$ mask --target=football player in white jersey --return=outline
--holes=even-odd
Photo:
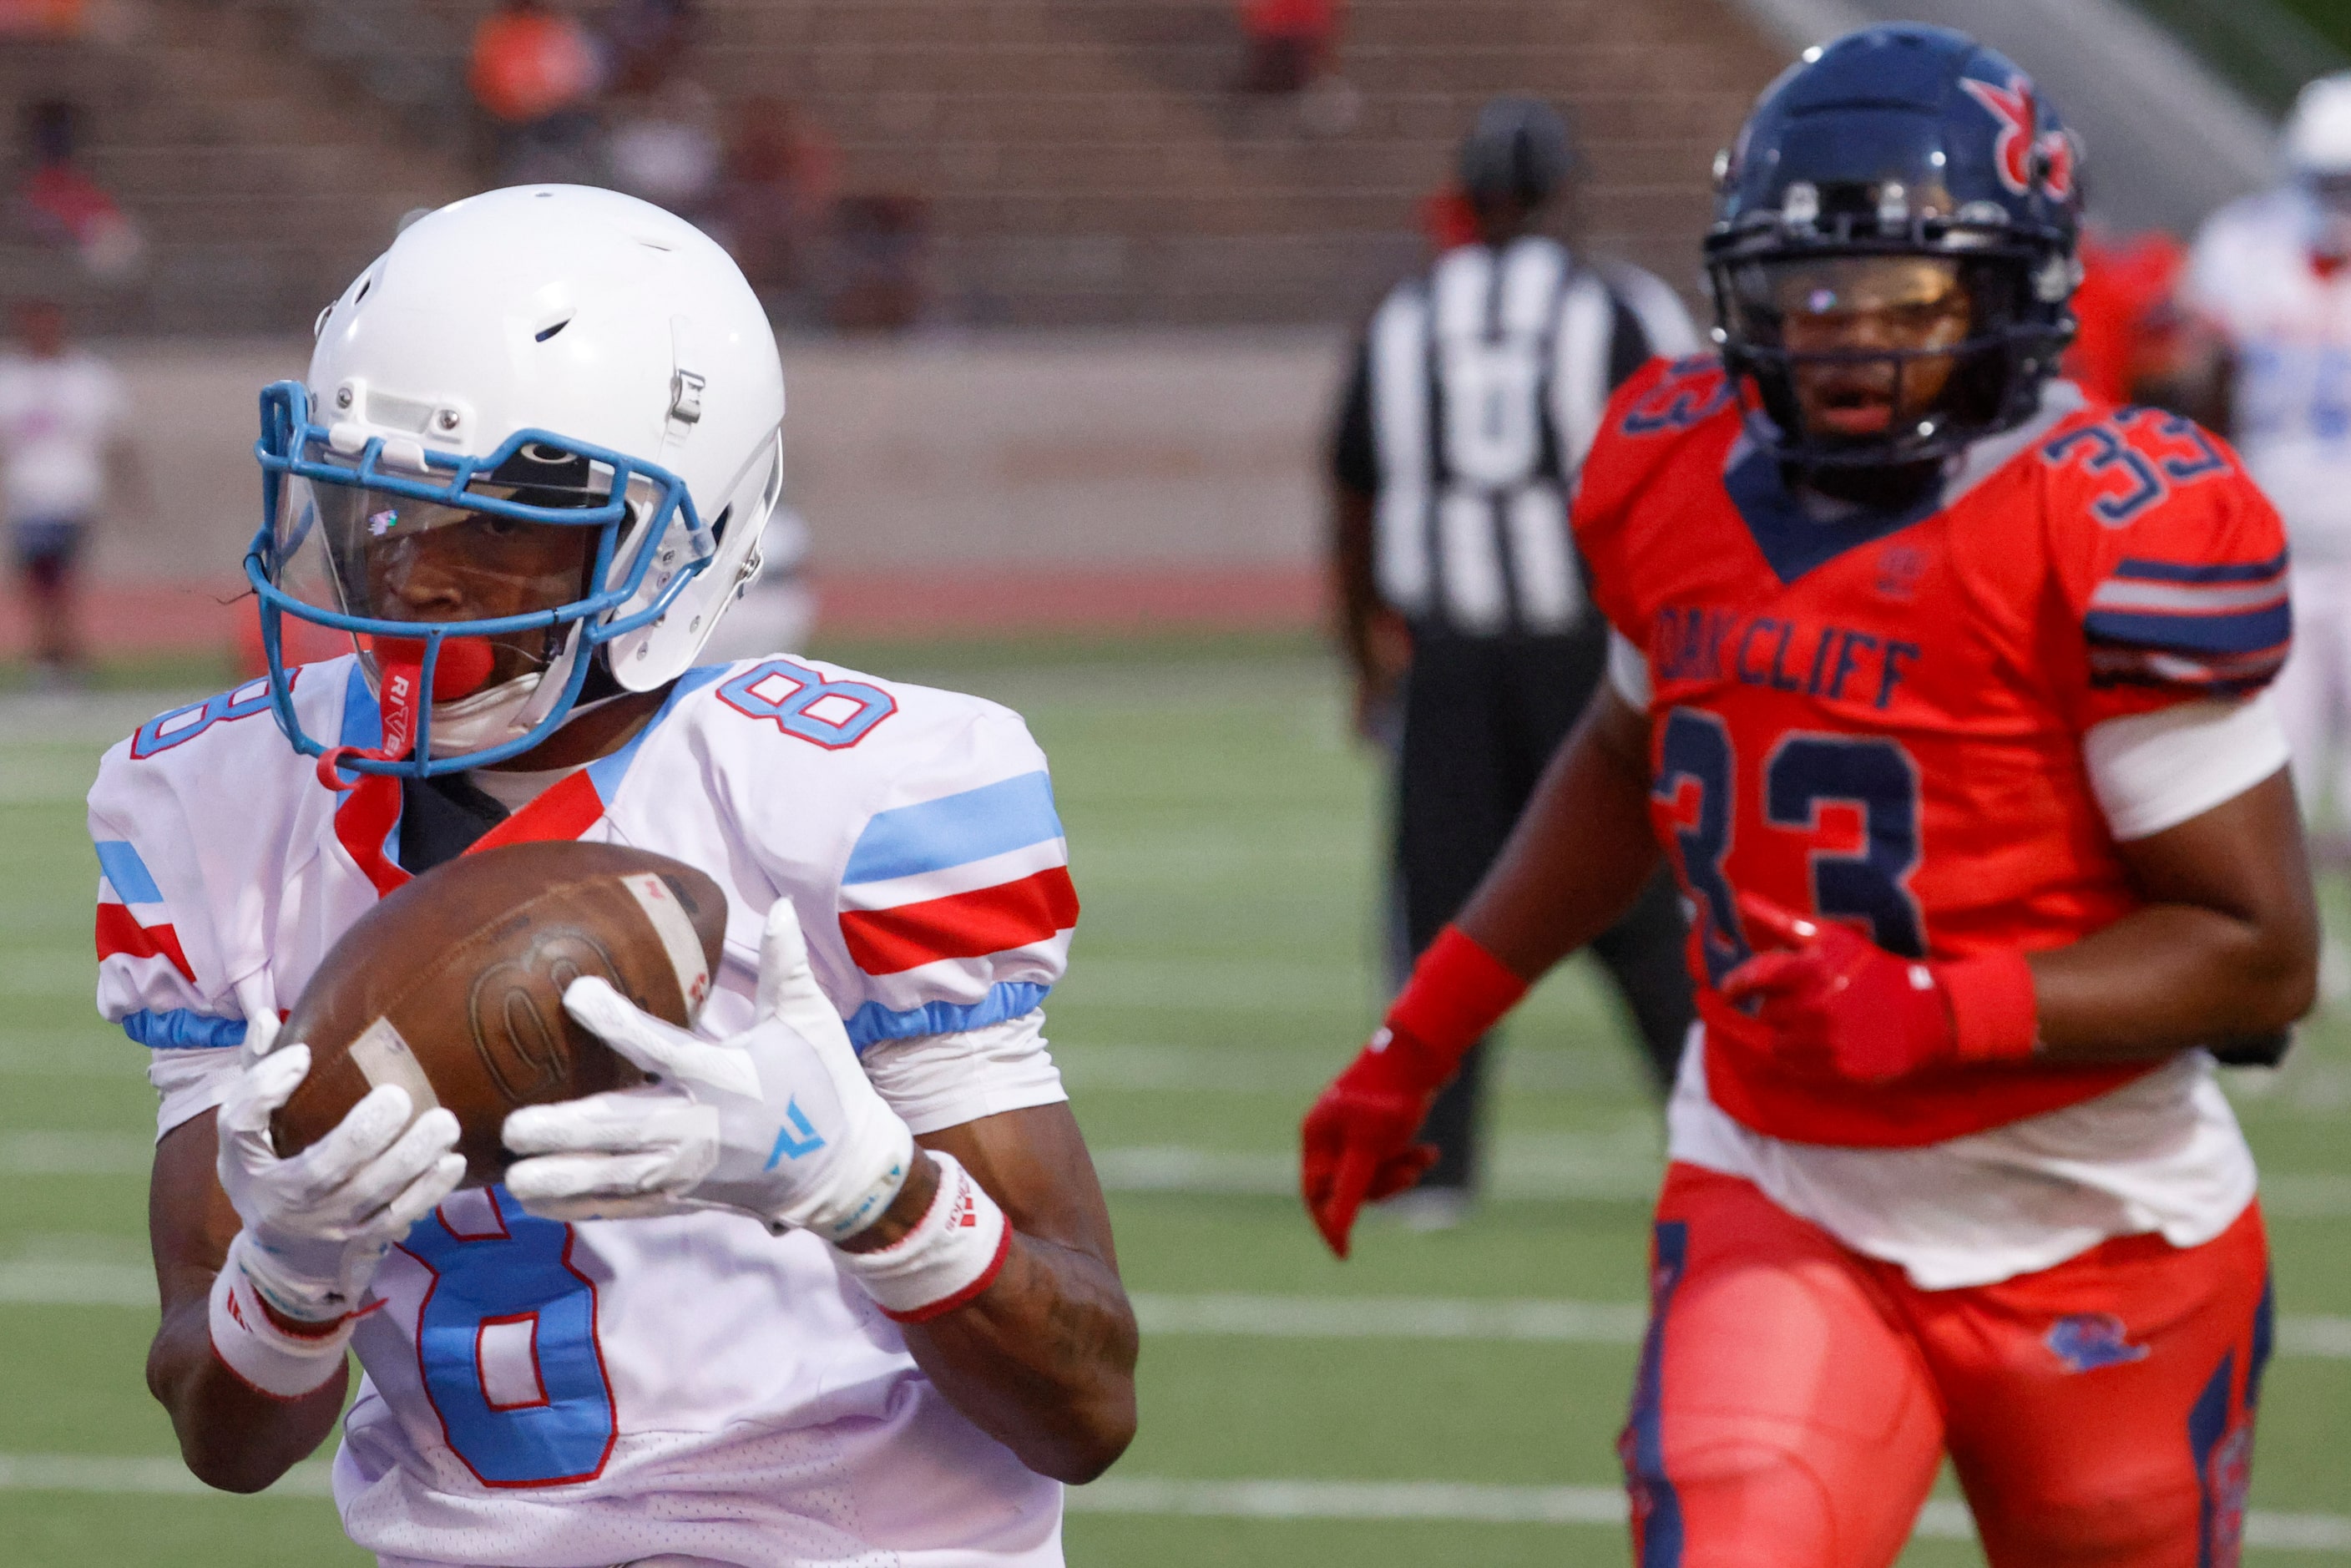
[[[2220,340],[2218,413],[2249,471],[2284,518],[2294,559],[2294,652],[2274,686],[2291,745],[2297,792],[2305,813],[2315,813],[2331,796],[2338,820],[2351,819],[2351,72],[2314,79],[2304,89],[2284,133],[2282,152],[2290,177],[2276,189],[2233,202],[2209,219],[2194,245],[2183,289],[2190,315]]]
[[[247,558],[271,661],[268,679],[158,717],[106,756],[89,806],[100,863],[99,1008],[146,1047],[162,1101],[151,1217],[164,1312],[147,1369],[197,1476],[233,1491],[263,1488],[321,1443],[343,1406],[350,1348],[365,1373],[332,1471],[346,1531],[386,1565],[826,1564],[968,1568],[1060,1563],[1061,1485],[1100,1474],[1133,1436],[1135,1337],[1099,1186],[1039,1028],[1078,913],[1044,759],[1016,715],[988,703],[784,656],[696,667],[695,656],[744,579],[780,486],[781,377],[768,325],[733,263],[693,227],[632,198],[563,186],[496,191],[416,222],[322,314],[308,378],[264,393],[265,524]],[[695,1035],[649,1019],[597,980],[574,982],[565,1006],[659,1084],[511,1115],[505,1182],[462,1191],[452,1116],[380,1086],[324,1141],[280,1160],[266,1129],[309,1063],[277,1026],[335,939],[378,898],[431,865],[485,844],[564,838],[623,842],[689,862],[719,881],[728,902],[725,956]],[[277,653],[287,617],[353,633],[355,654],[289,669]]]

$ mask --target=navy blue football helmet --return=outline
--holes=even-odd
[[[2081,206],[2077,146],[2024,73],[2002,56],[1958,32],[1914,24],[1869,27],[1813,50],[1766,90],[1732,147],[1718,156],[1716,215],[1703,247],[1723,359],[1742,390],[1753,439],[1797,465],[1890,465],[1935,459],[2030,418],[2074,329],[2068,301],[2080,275],[2075,249]],[[1954,270],[1970,305],[1962,337],[1929,347],[1792,351],[1781,331],[1797,265],[1869,256],[1929,257]],[[1810,428],[1796,392],[1797,373],[1821,364],[1893,363],[1896,418],[1885,431],[1863,436]],[[1924,409],[1907,404],[1898,389],[1932,357],[1943,385]]]

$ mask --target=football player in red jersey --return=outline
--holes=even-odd
[[[2053,373],[2067,335],[2078,216],[2071,142],[2021,70],[1957,33],[1897,25],[1848,36],[1773,84],[1723,162],[1708,249],[1721,357],[1655,364],[1621,389],[1583,471],[1573,524],[1617,641],[1611,675],[1458,923],[1429,948],[1383,1027],[1307,1116],[1304,1196],[1327,1240],[1343,1255],[1359,1203],[1402,1189],[1427,1159],[1414,1129],[1455,1059],[1552,966],[1612,921],[1663,852],[1698,915],[1689,951],[1703,1020],[1670,1109],[1669,1163],[1655,1227],[1652,1320],[1622,1449],[1643,1568],[1865,1568],[1896,1559],[1945,1452],[1955,1461],[1995,1568],[2199,1568],[2235,1562],[2271,1306],[2251,1155],[2214,1079],[2214,1059],[2272,1059],[2314,992],[2313,897],[2268,685],[2289,640],[2284,549],[2277,518],[2223,445],[2178,416],[2094,402]]]

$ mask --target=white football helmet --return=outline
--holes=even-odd
[[[2290,171],[2297,177],[2313,180],[2340,179],[2351,175],[2351,70],[2314,78],[2302,89],[2283,135],[2283,155]]]
[[[415,221],[321,314],[307,383],[279,382],[263,392],[264,525],[248,551],[280,726],[306,754],[327,750],[295,722],[277,632],[284,614],[353,634],[377,678],[394,662],[416,666],[422,691],[411,754],[337,758],[347,771],[422,775],[484,766],[534,747],[568,717],[598,656],[619,689],[646,692],[690,667],[740,587],[758,572],[758,543],[781,489],[782,373],[767,317],[731,257],[693,225],[645,202],[602,189],[549,184],[497,190],[453,204]],[[428,591],[424,578],[462,560],[466,591]]]

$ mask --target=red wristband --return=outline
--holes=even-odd
[[[2005,950],[1968,959],[1940,963],[1934,967],[1951,1010],[1957,1057],[1962,1061],[1978,1062],[2020,1059],[2032,1055],[2038,1043],[2037,1007],[2033,977],[2023,952]]]
[[[1395,1035],[1421,1048],[1437,1082],[1449,1075],[1463,1055],[1522,998],[1530,986],[1487,949],[1455,925],[1447,925],[1420,956],[1406,985],[1387,1013],[1386,1025]]]

